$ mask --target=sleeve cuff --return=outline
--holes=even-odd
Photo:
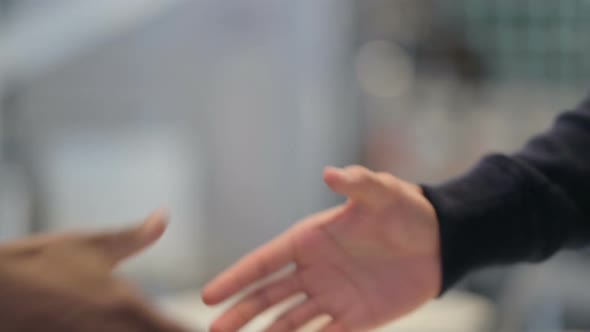
[[[485,266],[528,260],[538,260],[544,258],[555,251],[558,244],[547,240],[547,234],[553,232],[554,238],[559,238],[562,231],[558,228],[551,229],[553,223],[546,222],[547,218],[557,217],[550,206],[544,208],[537,206],[556,198],[549,193],[539,194],[549,190],[538,183],[538,179],[532,179],[529,171],[515,160],[503,155],[494,155],[484,159],[472,170],[464,176],[436,186],[422,185],[426,198],[434,205],[440,225],[442,272],[443,277],[441,294],[450,288],[470,271]]]

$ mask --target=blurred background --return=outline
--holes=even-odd
[[[249,250],[273,237],[303,216],[342,201],[323,186],[320,175],[325,165],[361,164],[421,183],[434,183],[462,173],[485,153],[514,151],[532,135],[548,127],[556,113],[576,106],[585,96],[590,82],[590,45],[585,38],[590,32],[590,0],[521,0],[252,0],[248,1],[184,0],[0,0],[0,240],[14,239],[33,232],[118,227],[137,220],[159,206],[170,207],[173,218],[169,232],[158,246],[120,271],[155,296],[194,289]],[[539,331],[590,330],[590,261],[583,252],[561,254],[543,265],[488,269],[470,276],[459,288],[485,305],[478,331]]]

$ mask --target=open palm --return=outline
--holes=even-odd
[[[212,325],[212,331],[236,331],[265,310],[298,293],[306,293],[306,300],[283,314],[269,327],[268,331],[293,331],[320,315],[329,315],[333,320],[322,328],[322,332],[365,331],[402,316],[435,297],[439,293],[441,280],[438,225],[433,207],[423,196],[419,187],[384,173],[375,173],[358,166],[352,166],[345,169],[327,168],[324,174],[325,181],[333,190],[350,198],[345,204],[306,218],[275,239],[248,255],[209,284],[203,292],[203,300],[208,304],[216,304],[228,298],[259,280],[268,276],[289,264],[295,264],[296,268],[293,272],[258,289],[244,297],[219,317]]]

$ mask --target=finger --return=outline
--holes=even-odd
[[[37,252],[46,246],[55,243],[61,243],[78,238],[81,234],[72,233],[43,234],[32,236],[0,244],[0,250],[2,253],[22,255],[33,254]]]
[[[100,251],[113,266],[125,259],[140,252],[154,244],[164,233],[168,223],[168,214],[167,210],[161,209],[151,214],[141,225],[135,226],[125,230],[91,235],[87,239],[91,245]]]
[[[261,288],[246,296],[220,316],[212,325],[212,331],[236,331],[238,330],[264,311],[290,297],[298,292],[302,291],[302,286],[299,281],[299,278],[294,275],[289,275]]]
[[[317,316],[321,315],[321,309],[314,300],[308,300],[303,303],[298,305],[277,318],[273,323],[265,332],[285,332],[294,331],[303,326]]]
[[[256,250],[243,258],[208,284],[204,289],[202,294],[202,298],[205,303],[209,305],[217,304],[223,301],[248,287],[253,283],[270,275],[278,271],[293,261],[294,255],[290,238],[295,230],[291,229]]]
[[[347,332],[351,330],[351,329],[348,328],[340,322],[338,321],[333,321],[319,331],[321,332]]]
[[[209,305],[215,305],[225,300],[258,281],[271,275],[296,260],[295,245],[295,241],[307,227],[315,227],[317,224],[324,223],[337,217],[345,209],[342,207],[335,207],[311,216],[299,223],[268,243],[262,246],[243,258],[206,285],[201,295],[203,302]]]
[[[387,190],[381,179],[373,172],[361,166],[351,166],[342,169],[331,167],[327,167],[324,172],[324,180],[329,187],[335,192],[348,197],[353,200],[361,202],[370,206],[376,206],[386,201],[387,197]]]

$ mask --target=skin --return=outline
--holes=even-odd
[[[112,275],[113,269],[125,259],[142,251],[153,244],[164,233],[167,223],[166,213],[161,211],[153,214],[140,225],[122,231],[99,233],[68,233],[37,236],[0,244],[0,326],[3,331],[44,332],[146,332],[183,332],[184,330],[162,317],[147,303],[131,285]]]
[[[359,166],[351,166],[344,169],[328,168],[324,171],[324,180],[333,191],[348,197],[347,203],[305,218],[276,238],[243,258],[208,284],[202,294],[203,301],[210,305],[218,304],[289,264],[297,266],[293,272],[248,294],[222,314],[211,326],[211,331],[218,332],[236,331],[265,310],[295,294],[304,293],[307,299],[280,316],[266,331],[272,332],[293,331],[320,315],[329,315],[332,320],[321,328],[321,332],[367,331],[403,316],[421,306],[438,295],[441,287],[441,266],[438,222],[434,208],[424,196],[420,187],[385,173],[376,173]]]

